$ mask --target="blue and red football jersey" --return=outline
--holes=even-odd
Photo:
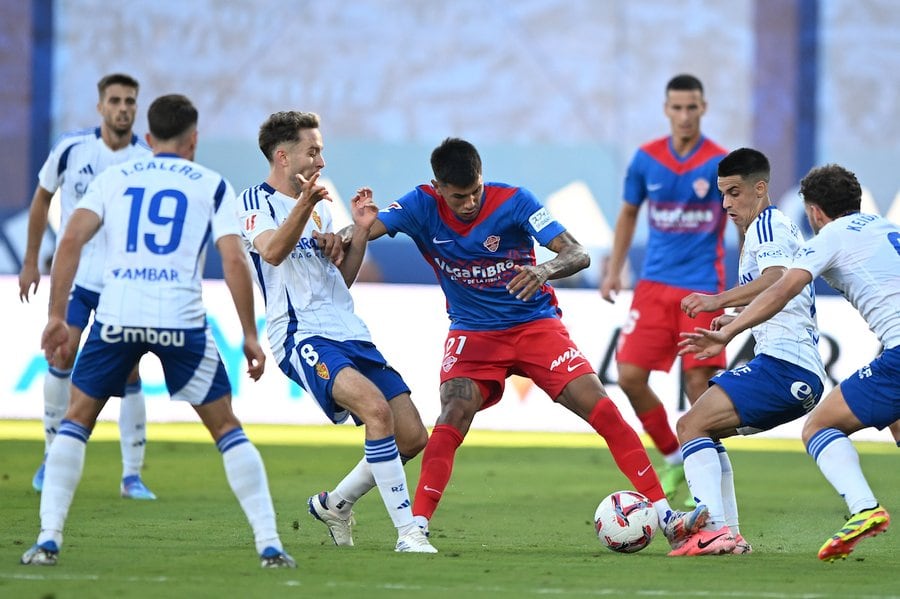
[[[458,218],[430,185],[422,185],[380,211],[379,218],[393,238],[400,231],[413,239],[422,255],[434,270],[445,295],[452,329],[469,330],[503,330],[525,322],[559,316],[555,293],[548,283],[528,301],[519,300],[507,291],[506,285],[517,273],[513,266],[535,265],[534,238],[544,246],[565,230],[528,190],[497,183],[485,183],[481,211],[473,221],[464,221]]]
[[[717,187],[717,165],[727,151],[704,136],[687,156],[679,156],[672,148],[671,137],[667,136],[640,146],[628,168],[624,186],[624,201],[637,206],[648,200],[649,234],[642,272],[640,278],[678,287],[710,293],[721,292],[724,288],[724,232],[727,220]]]

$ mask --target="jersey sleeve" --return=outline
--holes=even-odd
[[[787,224],[782,221],[772,223],[771,237],[757,243],[756,252],[756,259],[759,272],[763,273],[766,269],[773,267],[791,268],[793,262],[793,258],[798,248],[797,241]]]
[[[212,230],[212,238],[214,242],[226,235],[240,235],[241,233],[235,214],[236,211],[234,190],[228,181],[222,178],[216,189],[214,196],[214,212],[211,220]]]
[[[411,235],[420,229],[421,215],[423,211],[423,202],[428,198],[416,188],[379,211],[378,218],[384,225],[389,236],[393,237],[400,232]]]
[[[538,200],[529,190],[520,188],[517,194],[516,217],[522,227],[543,246],[547,245],[550,241],[566,230]]]
[[[835,235],[837,228],[826,226],[814,237],[801,246],[794,259],[792,267],[805,270],[811,274],[814,279],[830,268],[836,255],[840,250],[840,241]]]
[[[632,205],[640,206],[647,196],[645,170],[646,156],[642,150],[638,150],[632,159],[627,169],[624,184],[623,197],[624,201]]]
[[[255,251],[254,241],[260,234],[266,231],[275,230],[277,226],[270,212],[268,202],[265,197],[265,192],[254,186],[244,191],[236,202],[236,212],[241,234]]]
[[[64,140],[58,143],[53,147],[38,174],[38,184],[47,191],[53,193],[60,187],[65,169],[60,167],[60,162],[62,157],[74,143],[70,139],[68,143]]]

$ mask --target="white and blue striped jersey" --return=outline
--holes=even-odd
[[[39,185],[52,194],[59,190],[60,196],[60,233],[64,230],[70,216],[88,188],[89,183],[109,166],[153,155],[151,150],[133,134],[130,145],[113,152],[102,139],[100,126],[92,129],[84,129],[65,134],[53,147],[38,175]],[[74,284],[99,293],[102,285],[103,264],[105,253],[102,236],[98,235],[84,246]]]
[[[806,242],[800,250],[793,266],[806,270],[814,277],[821,276],[831,286],[843,294],[858,311],[886,349],[900,346],[900,226],[878,215],[861,213],[854,213],[837,219],[825,225],[814,238]]]
[[[790,300],[782,310],[769,319],[751,329],[756,344],[755,354],[764,354],[790,362],[817,374],[821,380],[825,381],[825,370],[817,348],[819,333],[815,314],[814,291],[811,283],[799,294]],[[790,268],[796,253],[804,241],[799,228],[777,208],[769,206],[751,222],[746,232],[739,265],[740,284],[746,284],[758,278],[767,268],[774,267]]]
[[[158,328],[200,328],[205,326],[205,311],[201,295],[201,281],[207,243],[228,235],[241,235],[235,218],[234,189],[219,173],[173,154],[161,154],[121,164],[106,170],[93,181],[76,208],[86,208],[98,214],[104,223],[97,234],[105,237],[106,256],[102,289],[95,319],[106,325]]]
[[[326,199],[317,203],[295,247],[280,265],[274,266],[262,260],[252,242],[264,231],[275,230],[288,216],[296,203],[295,199],[279,192],[265,182],[244,191],[237,200],[238,211],[244,243],[253,264],[255,277],[266,304],[267,334],[274,357],[280,364],[288,351],[307,337],[318,336],[337,341],[355,340],[371,342],[371,336],[364,322],[355,314],[353,299],[340,271],[320,250],[312,232],[324,233],[333,231],[332,215]]]

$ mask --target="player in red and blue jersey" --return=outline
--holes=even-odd
[[[671,511],[659,481],[636,432],[626,423],[604,389],[589,360],[576,347],[562,323],[556,297],[548,281],[573,274],[589,265],[588,253],[551,215],[527,189],[483,181],[481,161],[476,148],[464,140],[449,138],[434,150],[430,159],[435,176],[430,185],[421,185],[382,211],[370,231],[370,239],[402,232],[412,238],[435,272],[444,292],[451,323],[441,367],[441,412],[426,447],[412,512],[425,530],[449,482],[454,458],[477,412],[501,401],[506,377],[513,374],[527,376],[557,402],[588,422],[606,441],[617,464],[635,488],[654,502],[671,544],[679,547],[688,531],[701,528],[708,514],[704,505],[688,513]],[[557,256],[537,265],[534,252],[534,238]]]
[[[642,146],[636,153],[627,171],[624,187],[624,201],[616,223],[613,246],[600,292],[610,303],[622,286],[621,273],[635,230],[640,206],[646,202],[649,225],[649,233],[640,280],[635,288],[628,318],[621,330],[617,346],[618,383],[629,399],[645,430],[664,457],[668,466],[661,475],[661,482],[670,500],[685,477],[679,445],[662,402],[648,384],[651,371],[670,371],[679,350],[680,331],[693,331],[695,326],[707,327],[722,311],[689,317],[680,310],[681,299],[692,292],[714,294],[724,290],[724,231],[727,222],[716,187],[718,162],[728,152],[701,134],[700,121],[706,109],[701,81],[690,75],[677,75],[666,86],[665,114],[670,120],[671,134]],[[685,389],[692,405],[707,388],[708,380],[727,364],[722,353],[715,360],[699,361],[691,355],[682,358]]]

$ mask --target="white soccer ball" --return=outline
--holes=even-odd
[[[594,514],[595,529],[601,543],[612,551],[623,553],[633,553],[641,550],[649,545],[658,529],[658,517],[650,499],[635,491],[619,491],[609,495],[600,502]]]

